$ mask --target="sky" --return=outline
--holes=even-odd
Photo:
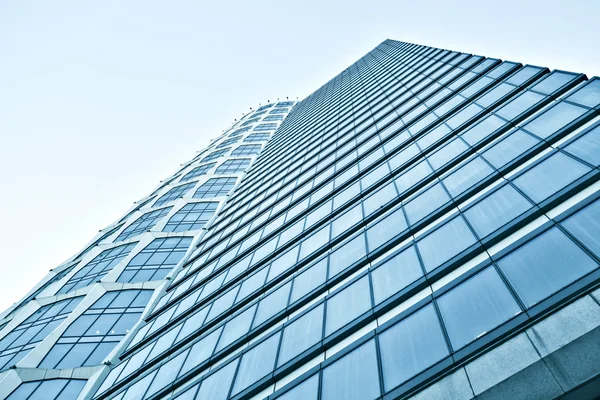
[[[160,180],[170,175],[250,108],[278,99],[303,99],[387,38],[583,73],[600,76],[600,27],[596,20],[600,12],[600,1],[513,1],[493,2],[471,1],[283,1],[154,1],[150,0],[52,1],[0,1],[0,274],[0,312],[24,296],[47,272],[83,248],[97,232],[122,216],[133,203],[153,190]]]

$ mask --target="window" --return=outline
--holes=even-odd
[[[117,238],[115,241],[116,242],[122,241],[138,235],[150,230],[153,226],[157,224],[161,219],[167,215],[172,207],[167,207],[162,209],[156,210],[146,213],[141,216],[134,222],[125,228]]]
[[[540,115],[530,122],[526,124],[523,128],[533,133],[539,137],[544,139],[550,136],[568,124],[582,115],[587,111],[587,109],[563,102],[558,103]]]
[[[479,157],[477,157],[444,178],[443,181],[451,196],[456,197],[489,175],[493,172],[492,168],[484,161]]]
[[[531,89],[548,95],[554,92],[565,85],[576,77],[576,75],[559,71],[554,71],[543,79],[538,83]]]
[[[454,350],[458,350],[477,338],[495,328],[522,311],[495,270],[490,267],[461,284],[439,298],[438,302],[441,314]]]
[[[268,113],[271,114],[279,114],[288,113],[289,111],[289,109],[287,108],[274,108]]]
[[[247,126],[253,124],[261,119],[259,118],[253,118],[248,120],[241,124],[243,125],[240,126]]]
[[[279,353],[277,366],[281,366],[320,341],[322,336],[322,331],[324,308],[323,303],[309,312],[303,315],[292,323],[285,327],[282,337],[282,343]]]
[[[114,292],[107,292],[69,326],[39,365],[39,368],[52,368],[61,369],[74,368],[82,366],[99,365],[118,343],[122,340],[132,327],[139,319],[152,294],[152,290],[125,290]]]
[[[381,351],[382,367],[385,391],[387,392],[446,357],[449,353],[439,320],[432,304],[430,304],[383,332],[379,337]]]
[[[566,151],[595,166],[600,166],[600,126],[598,126],[573,142],[564,149]]]
[[[586,85],[582,87],[573,94],[569,96],[566,100],[590,107],[596,107],[600,102],[600,80],[594,79],[589,81]]]
[[[323,370],[322,394],[321,400],[336,400],[340,399],[349,400],[371,400],[377,398],[380,394],[378,369],[376,351],[374,341],[371,340],[334,363]]]
[[[282,121],[283,119],[283,115],[268,115],[262,120],[265,121]]]
[[[157,280],[162,279],[174,268],[184,255],[191,243],[192,238],[186,237],[180,238],[175,237],[171,238],[159,238],[155,239],[131,260],[126,267],[117,280],[119,282],[130,283]]]
[[[201,229],[212,217],[216,211],[218,204],[217,202],[203,202],[201,203],[191,203],[187,204],[171,217],[163,230],[165,232],[176,232],[193,231]]]
[[[534,201],[539,203],[587,173],[590,168],[568,156],[560,152],[554,154],[521,175],[514,180],[515,185]]]
[[[426,271],[431,271],[438,267],[472,245],[477,241],[462,218],[458,216],[426,236],[417,243]]]
[[[588,256],[563,233],[557,228],[553,228],[501,259],[498,263],[519,296],[528,307],[533,305],[593,270],[597,267],[596,263]]]
[[[237,372],[232,391],[232,396],[240,392],[273,370],[279,341],[280,334],[278,332],[262,342],[258,345],[242,355],[239,368]]]
[[[240,138],[241,137],[232,137],[234,138],[227,139],[222,142],[215,147],[218,149],[220,149],[229,145],[236,143]]]
[[[270,134],[251,134],[244,139],[244,142],[251,142],[268,141],[270,138]]]
[[[563,226],[594,253],[598,256],[600,256],[600,201],[596,201],[563,222]]]
[[[180,182],[186,182],[191,180],[197,177],[205,174],[217,164],[213,162],[208,164],[202,165],[195,168],[184,176],[182,178]]]
[[[66,293],[87,286],[100,279],[104,276],[125,258],[133,249],[137,243],[130,243],[130,244],[118,246],[111,249],[108,249],[103,251],[71,277],[59,291],[58,294]]]
[[[523,113],[544,99],[544,96],[530,91],[526,91],[515,98],[503,107],[497,111],[497,114],[505,118],[510,121]]]
[[[422,269],[414,247],[414,245],[389,259],[372,271],[371,275],[374,295],[375,304],[379,304],[412,283],[423,275]]]
[[[5,400],[71,400],[77,398],[85,385],[86,380],[78,379],[49,379],[51,380],[25,382],[19,385]]]
[[[521,195],[510,185],[505,185],[470,208],[465,213],[466,218],[471,224],[479,237],[483,238],[531,208],[532,204]]]
[[[267,123],[263,124],[260,124],[254,128],[254,131],[260,131],[275,130],[277,127],[277,123]]]
[[[218,197],[223,196],[229,193],[233,188],[237,180],[236,178],[211,178],[200,186],[196,191],[193,196],[195,198],[207,198]]]
[[[450,201],[450,198],[445,189],[438,183],[425,191],[406,204],[405,209],[406,213],[411,224],[418,222],[429,214]]]
[[[232,156],[238,156],[253,155],[258,154],[261,150],[262,146],[260,145],[242,145],[237,148],[232,152]]]
[[[363,277],[330,298],[327,302],[327,320],[325,334],[327,336],[335,332],[361,315],[371,309],[369,282],[368,277]]]
[[[75,297],[77,298],[67,299],[41,307],[8,334],[3,337],[0,341],[0,371],[6,368],[16,364],[24,357],[40,342],[60,324],[64,321],[84,297]]]
[[[510,135],[494,145],[482,154],[484,158],[488,161],[495,167],[499,169],[537,144],[540,141],[531,135],[521,130],[515,130]]]
[[[214,160],[223,156],[228,152],[229,152],[230,148],[226,148],[210,153],[209,155],[202,159],[202,163]]]
[[[152,207],[156,207],[183,197],[187,192],[195,186],[196,182],[191,182],[175,187],[171,189],[157,200]]]
[[[242,172],[250,165],[250,159],[230,159],[232,160],[227,160],[220,165],[216,170],[216,174],[233,174],[237,173]]]
[[[236,136],[243,133],[247,132],[252,128],[250,127],[245,127],[236,130],[230,134],[228,135],[231,137]]]

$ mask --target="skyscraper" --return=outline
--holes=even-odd
[[[2,315],[0,339],[0,399],[200,399],[361,400],[407,398],[427,399],[586,398],[600,395],[600,193],[600,80],[577,74],[401,42],[387,40],[302,101],[271,103],[244,117],[119,220],[100,232],[87,248],[57,268],[23,300]]]

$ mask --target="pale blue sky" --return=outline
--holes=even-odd
[[[97,231],[121,216],[132,203],[149,192],[158,183],[249,108],[277,97],[305,97],[386,38],[402,40],[595,75],[600,75],[599,1],[505,1],[501,2],[393,1],[208,2],[196,1],[35,1],[18,0],[0,2],[0,209],[2,213],[0,236],[0,307],[1,311],[25,294],[46,272],[83,247]]]

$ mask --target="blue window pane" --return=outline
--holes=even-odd
[[[213,354],[213,350],[221,332],[221,329],[217,329],[199,341],[194,344],[190,349],[189,355],[184,364],[180,372],[180,376],[182,375],[196,366],[201,364]]]
[[[333,252],[330,256],[330,265],[329,276],[332,277],[343,271],[348,267],[364,257],[366,254],[366,247],[364,235],[361,234],[348,242]]]
[[[182,353],[177,356],[160,367],[156,376],[154,380],[150,386],[145,396],[149,397],[150,395],[155,393],[161,389],[171,384],[177,376],[185,357],[185,353]]]
[[[317,287],[325,282],[327,271],[327,259],[325,258],[297,276],[294,280],[292,293],[290,299],[290,304],[291,304],[304,296]]]
[[[463,133],[461,136],[465,141],[471,145],[475,144],[487,137],[492,133],[507,123],[505,121],[492,114],[487,117],[480,122],[479,123]]]
[[[231,344],[249,331],[256,308],[255,306],[248,309],[230,321],[224,326],[222,335],[217,346],[216,351],[220,350]]]
[[[280,333],[277,333],[250,350],[243,354],[233,387],[232,395],[237,394],[272,371],[274,367],[276,354],[279,341]]]
[[[483,238],[523,213],[532,207],[531,203],[521,195],[510,185],[505,185],[470,208],[465,213],[466,218],[471,224],[479,237]]]
[[[588,110],[565,102],[560,102],[546,111],[523,127],[541,138],[546,138],[553,134],[565,126],[585,113]]]
[[[436,363],[449,354],[445,339],[434,307],[430,304],[410,316],[384,332],[379,337],[385,391],[387,392],[422,371]]]
[[[235,360],[219,370],[202,381],[200,389],[195,398],[197,400],[226,400],[236,368],[238,362]]]
[[[324,306],[320,305],[311,311],[307,313],[286,327],[283,332],[281,345],[277,365],[281,366],[321,340],[323,320]]]
[[[527,91],[518,96],[506,105],[496,112],[497,114],[507,119],[507,120],[511,120],[524,112],[545,98],[539,94]]]
[[[378,267],[371,273],[375,302],[377,305],[388,298],[419,278],[423,275],[422,269],[414,247],[412,246],[387,261],[382,265]]]
[[[370,400],[374,399],[380,395],[378,368],[375,345],[373,340],[371,340],[325,369],[323,372],[322,393],[321,400]]]
[[[450,198],[442,185],[438,183],[416,197],[405,205],[405,209],[409,222],[413,224],[419,221],[426,216],[448,202]]]
[[[450,193],[454,198],[493,172],[492,168],[479,157],[474,159],[443,179],[443,182]]]
[[[596,107],[600,102],[600,80],[596,79],[589,82],[584,86],[576,92],[567,98],[567,100],[590,107]]]
[[[499,169],[538,143],[540,141],[522,130],[516,130],[507,137],[493,146],[482,154],[485,159],[491,163],[495,167]]]
[[[563,188],[588,172],[590,168],[562,153],[556,153],[514,180],[514,183],[528,196],[533,200],[539,203]]]
[[[476,242],[475,238],[462,218],[458,216],[422,239],[417,243],[426,271],[432,271]]]
[[[600,257],[600,201],[596,201],[563,222],[563,226],[594,253]]]
[[[554,72],[550,74],[541,81],[531,88],[533,90],[538,91],[549,95],[575,78],[575,75],[558,71],[554,71]]]
[[[403,210],[400,208],[386,216],[381,220],[367,229],[367,239],[369,246],[369,251],[373,251],[393,238],[404,231],[407,227],[406,219],[404,215]]]
[[[330,335],[370,309],[371,305],[369,284],[368,277],[363,277],[327,300],[327,305],[326,336]]]
[[[86,383],[86,380],[70,380],[69,382],[62,391],[57,399],[58,400],[67,400],[76,399],[79,394],[82,390]]]
[[[505,285],[494,269],[490,267],[464,282],[439,298],[438,302],[441,314],[453,348],[457,350],[516,315],[521,310]]]
[[[277,400],[318,400],[318,391],[319,375],[315,373],[315,375],[298,385],[286,393],[282,396],[277,398]]]
[[[564,150],[595,166],[600,166],[600,125],[566,147]]]
[[[291,283],[287,283],[260,301],[253,325],[254,328],[267,320],[287,306],[291,285]]]
[[[596,263],[588,256],[563,233],[557,228],[553,228],[539,236],[502,259],[498,263],[519,296],[528,307],[533,305],[593,270],[597,267]]]

